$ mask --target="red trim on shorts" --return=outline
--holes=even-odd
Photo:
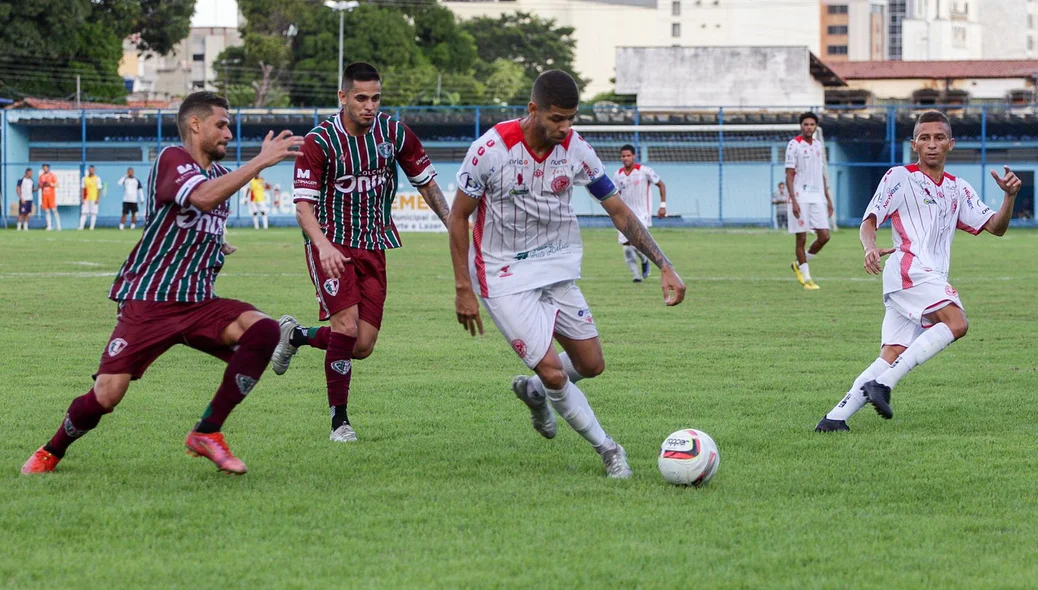
[[[943,299],[925,308],[922,313],[920,319],[920,326],[925,330],[937,324],[930,322],[928,325],[924,322],[927,322],[926,315],[940,310],[950,305],[954,306],[962,310],[962,308],[950,299]]]
[[[902,241],[900,249],[904,254],[901,261],[901,268],[902,288],[906,289],[910,288],[914,285],[909,276],[909,271],[915,256],[909,251],[912,243],[906,232],[900,217],[899,211],[896,211],[890,216],[893,229],[898,233]]]
[[[482,241],[486,218],[487,196],[485,192],[479,201],[476,221],[473,231],[473,243],[475,250],[475,267],[481,296],[485,298],[488,297],[488,288],[485,262],[483,256]]]

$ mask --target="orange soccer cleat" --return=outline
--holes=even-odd
[[[230,474],[246,474],[247,466],[239,459],[233,455],[224,439],[223,435],[219,432],[206,434],[192,431],[188,435],[185,442],[188,455],[205,457],[211,460],[220,470]]]
[[[53,471],[58,463],[61,459],[41,447],[36,451],[30,457],[21,468],[21,473],[26,475],[30,474],[49,473]]]

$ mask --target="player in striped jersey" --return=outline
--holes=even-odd
[[[834,210],[826,180],[824,147],[820,139],[813,137],[817,128],[818,116],[807,111],[799,116],[801,134],[788,142],[785,154],[786,182],[789,189],[789,196],[787,221],[789,233],[795,234],[795,259],[791,266],[800,284],[807,290],[820,289],[810,275],[809,263],[820,251],[829,240],[829,219],[833,214]],[[815,231],[816,239],[805,252],[807,231]]]
[[[182,344],[217,357],[229,363],[214,398],[185,441],[189,453],[211,459],[222,472],[245,474],[246,465],[231,453],[220,430],[229,413],[253,389],[269,361],[279,335],[277,323],[247,303],[216,297],[212,285],[223,264],[224,225],[229,211],[227,200],[263,169],[295,155],[303,139],[285,131],[276,137],[269,132],[259,155],[232,173],[218,163],[226,154],[226,145],[231,139],[227,100],[210,92],[196,92],[186,98],[178,111],[178,126],[183,145],[165,148],[158,156],[148,182],[148,217],[143,234],[119,272],[108,296],[119,303],[116,325],[103,353],[93,389],[72,401],[58,432],[23,465],[22,474],[51,472],[73,442],[94,428],[123,398],[131,381],[141,377],[150,364],[175,344]]]
[[[353,360],[367,358],[373,351],[381,325],[386,294],[385,251],[402,245],[390,213],[397,189],[397,167],[401,168],[439,218],[445,221],[449,208],[435,180],[436,173],[418,138],[405,124],[379,111],[381,96],[381,77],[375,68],[361,61],[346,66],[338,96],[342,110],[309,132],[295,167],[293,199],[297,209],[297,219],[304,232],[304,249],[307,267],[316,290],[321,321],[330,320],[331,327],[302,328],[290,315],[281,318],[281,339],[272,360],[275,373],[284,374],[299,346],[308,345],[325,351],[325,371],[328,399],[332,418],[330,440],[340,443],[358,440],[347,414]]]
[[[975,235],[985,231],[1001,237],[1007,230],[1021,181],[1007,166],[1003,177],[990,172],[1006,195],[997,213],[981,202],[972,185],[945,172],[947,156],[955,144],[947,116],[937,111],[927,111],[917,119],[911,144],[920,157],[916,164],[892,168],[886,173],[864,215],[860,230],[861,242],[864,248],[864,269],[871,274],[880,274],[882,256],[893,255],[883,270],[883,299],[886,310],[882,325],[880,357],[861,373],[845,396],[816,426],[816,432],[849,431],[846,421],[867,403],[871,403],[883,418],[891,418],[890,396],[892,388],[913,368],[925,362],[956,340],[965,336],[968,328],[967,318],[957,292],[948,282],[952,239],[957,228]],[[894,248],[882,248],[876,245],[876,229],[888,219],[892,221]]]
[[[613,180],[620,197],[638,217],[647,228],[652,226],[651,198],[651,186],[657,185],[660,195],[660,204],[657,215],[663,219],[666,215],[666,185],[652,168],[636,162],[635,149],[633,145],[623,145],[620,151],[621,160],[623,165],[614,175]],[[621,231],[618,238],[623,248],[624,256],[635,283],[640,283],[650,275],[650,260],[630,244]]]
[[[483,331],[475,289],[488,313],[520,359],[537,374],[533,377],[517,376],[512,383],[513,392],[529,408],[534,428],[545,438],[554,438],[557,426],[551,407],[599,453],[609,478],[626,478],[632,474],[623,448],[606,434],[576,381],[599,375],[604,369],[604,359],[593,316],[575,280],[580,277],[582,246],[578,224],[571,204],[574,186],[586,186],[628,241],[660,268],[665,304],[672,306],[682,302],[686,287],[638,217],[616,194],[616,189],[594,151],[570,126],[578,113],[579,92],[573,77],[557,69],[542,73],[535,81],[526,118],[498,124],[471,145],[457,178],[458,187],[449,220],[451,255],[455,279],[457,320],[473,334]],[[472,249],[469,245],[469,218],[473,216]],[[558,354],[551,340],[559,341],[565,352]]]

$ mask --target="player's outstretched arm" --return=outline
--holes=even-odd
[[[304,137],[293,135],[288,129],[275,136],[271,130],[265,138],[259,154],[236,170],[225,175],[201,183],[189,196],[189,202],[203,212],[211,211],[235,194],[263,169],[275,165],[288,158],[293,158],[301,153],[297,150],[303,145]]]
[[[661,270],[661,284],[666,305],[671,306],[679,304],[684,299],[686,287],[674,269],[672,264],[663,253],[654,239],[645,227],[629,207],[619,198],[609,197],[600,203],[612,219],[615,226],[627,239],[631,245],[641,252]]]
[[[455,300],[457,319],[460,324],[474,336],[478,332],[481,336],[484,332],[479,310],[479,306],[472,288],[472,283],[468,265],[469,239],[469,218],[478,206],[478,200],[458,190],[447,219],[447,228],[449,233],[451,258],[455,280],[456,296]]]
[[[998,213],[989,219],[983,228],[988,232],[998,236],[1004,235],[1008,229],[1009,223],[1013,214],[1015,199],[1022,186],[1022,182],[1008,166],[1004,166],[1005,175],[1001,177],[992,169],[991,174],[1000,188],[1004,191],[1005,195]]]
[[[447,228],[448,226],[448,217],[450,210],[443,193],[434,178],[427,183],[418,187],[418,190],[427,204],[434,212]]]

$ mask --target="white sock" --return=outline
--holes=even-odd
[[[54,218],[55,227],[56,231],[61,231],[61,226],[60,217],[57,211],[55,210],[56,211],[52,211]]]
[[[136,225],[135,223],[131,223],[130,229],[132,230],[135,229]]]
[[[254,214],[253,219],[254,229],[258,230],[259,228],[259,223],[258,216]]]
[[[568,378],[571,383],[575,383],[585,378],[575,368],[567,352],[563,352],[560,356],[564,370],[567,374]],[[532,389],[535,393],[542,397],[546,395],[544,386],[539,376],[535,375],[526,381],[528,389]]]
[[[51,213],[49,210],[45,211],[46,229],[48,231],[52,229]]]
[[[881,358],[878,358],[856,378],[851,388],[843,398],[825,417],[831,420],[847,420],[867,403],[868,399],[862,388],[864,384],[874,379],[884,371],[889,369],[891,365]]]
[[[810,275],[809,264],[805,262],[805,263],[798,265],[805,282],[812,280]]]
[[[120,223],[119,228],[120,231],[123,231],[125,228],[123,223]]]
[[[17,221],[16,224],[16,231],[21,231],[22,227],[22,223],[21,221]]]
[[[893,389],[899,381],[913,368],[926,362],[954,341],[954,336],[946,324],[938,323],[927,330],[914,341],[895,361],[890,368],[877,377],[876,381]]]
[[[85,226],[87,215],[85,214],[81,214],[79,225],[79,230],[83,230]]]
[[[634,278],[641,279],[642,274],[639,260],[638,262],[637,250],[632,246],[628,245],[623,247],[624,256],[628,267]]]
[[[606,444],[608,438],[604,430],[599,423],[582,391],[568,379],[562,390],[545,389],[548,399],[558,414],[576,431],[597,449]]]
[[[90,218],[90,231],[94,230],[97,216],[96,214],[92,214]]]
[[[818,255],[817,254],[813,254],[809,252],[807,252],[806,255],[806,261],[809,262],[814,258]]]
[[[265,229],[269,229],[268,224],[268,218],[266,214],[262,215],[263,224],[263,228]]]

